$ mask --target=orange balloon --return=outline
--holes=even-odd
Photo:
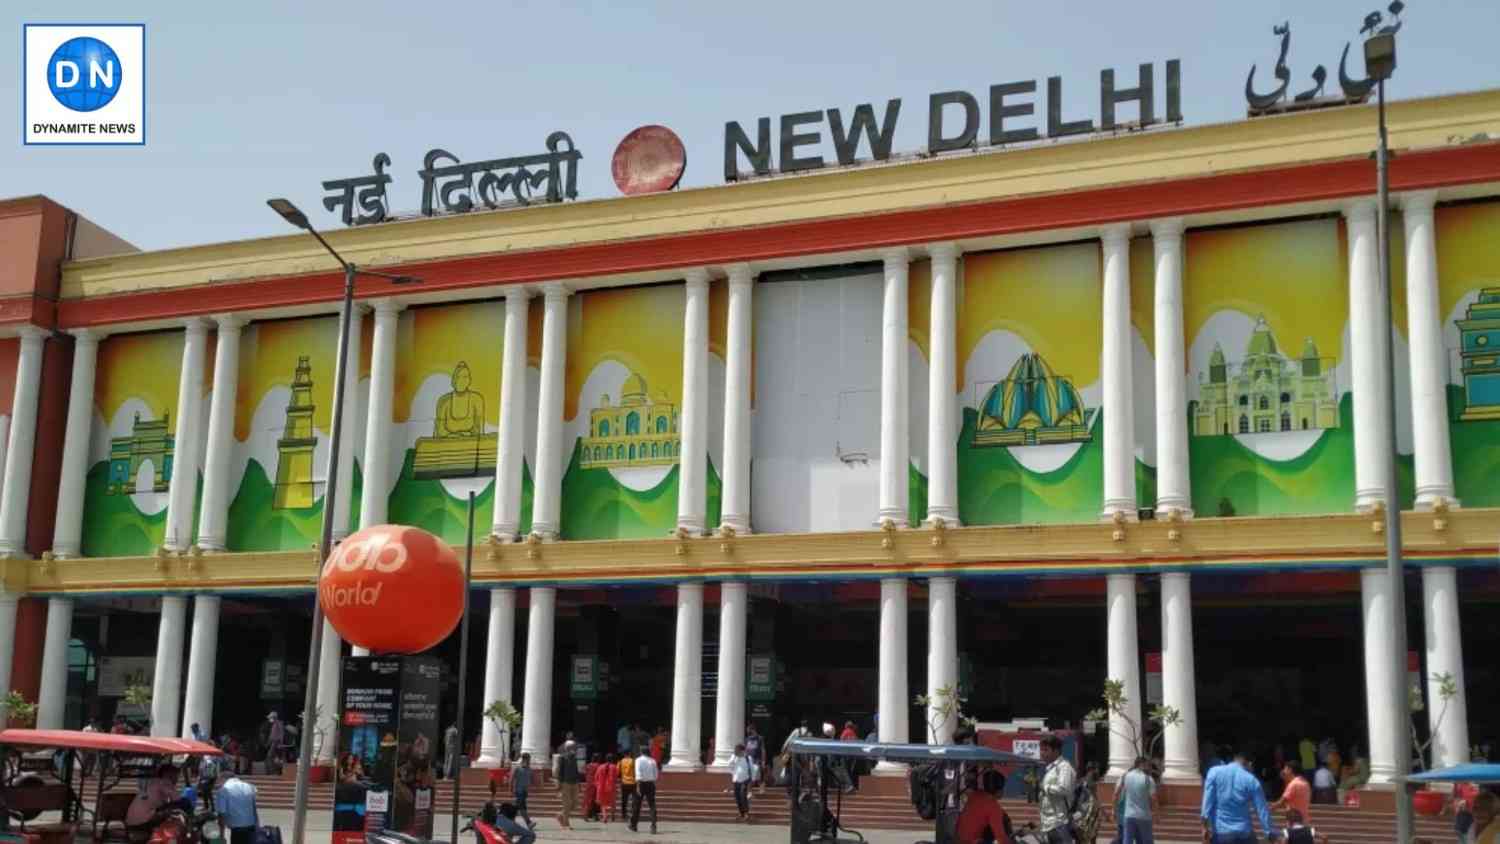
[[[399,525],[376,525],[359,531],[344,539],[325,562],[319,578],[319,597],[323,613],[342,638],[373,653],[411,654],[425,651],[441,642],[460,622],[463,610],[464,574],[461,562],[450,546],[432,534],[418,528]]]

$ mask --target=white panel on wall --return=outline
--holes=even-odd
[[[755,292],[756,408],[753,437],[753,520],[756,532],[793,532],[867,529],[873,524],[878,507],[880,348],[882,278],[878,273],[827,279],[761,283]]]

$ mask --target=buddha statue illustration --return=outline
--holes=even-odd
[[[460,361],[454,369],[451,380],[453,391],[438,398],[433,436],[438,438],[459,437],[479,437],[483,435],[484,417],[484,397],[470,388],[472,377],[466,362]]]
[[[434,405],[432,436],[419,438],[415,445],[412,466],[413,477],[417,479],[439,479],[483,476],[495,472],[497,434],[485,431],[485,400],[483,394],[471,389],[472,374],[466,362],[459,361],[453,369],[450,377],[451,391],[440,396]]]

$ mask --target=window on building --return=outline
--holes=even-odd
[[[605,456],[607,460],[613,460],[615,456],[613,444],[608,446],[606,446],[605,452]]]
[[[668,429],[668,421],[665,415],[657,417],[656,423],[656,433],[661,434],[667,433]]]
[[[1258,420],[1257,421],[1257,431],[1262,433],[1271,431],[1271,420],[1263,418]]]
[[[637,412],[633,411],[626,416],[625,425],[625,431],[627,436],[640,435],[640,417]]]
[[[608,437],[610,432],[610,427],[608,419],[602,419],[599,423],[598,437]]]
[[[1304,417],[1302,420],[1302,429],[1307,431],[1310,427],[1310,423],[1308,419]]]
[[[1239,433],[1245,434],[1250,433],[1250,424],[1249,417],[1245,415],[1241,415],[1239,422]]]
[[[602,458],[602,449],[596,445],[593,450],[593,460],[598,461]]]
[[[652,443],[651,450],[651,454],[652,458],[657,458],[660,456],[659,449],[659,443]]]
[[[1280,402],[1283,404],[1287,404],[1291,402],[1291,394],[1286,392],[1282,392],[1280,396]]]
[[[628,459],[634,461],[636,456],[636,448],[633,444],[629,446],[629,455]]]
[[[1281,431],[1288,431],[1292,430],[1292,422],[1291,415],[1285,411],[1281,415]]]
[[[1263,410],[1270,410],[1270,404],[1269,397],[1263,395],[1258,398],[1258,409]]]
[[[1249,397],[1245,395],[1241,395],[1238,399],[1238,404],[1243,407],[1248,406],[1249,401]]]

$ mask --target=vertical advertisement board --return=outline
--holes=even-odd
[[[433,828],[433,761],[438,738],[438,705],[440,701],[440,663],[427,657],[347,657],[343,663],[332,844],[359,844],[368,832],[390,829],[430,839]]]

